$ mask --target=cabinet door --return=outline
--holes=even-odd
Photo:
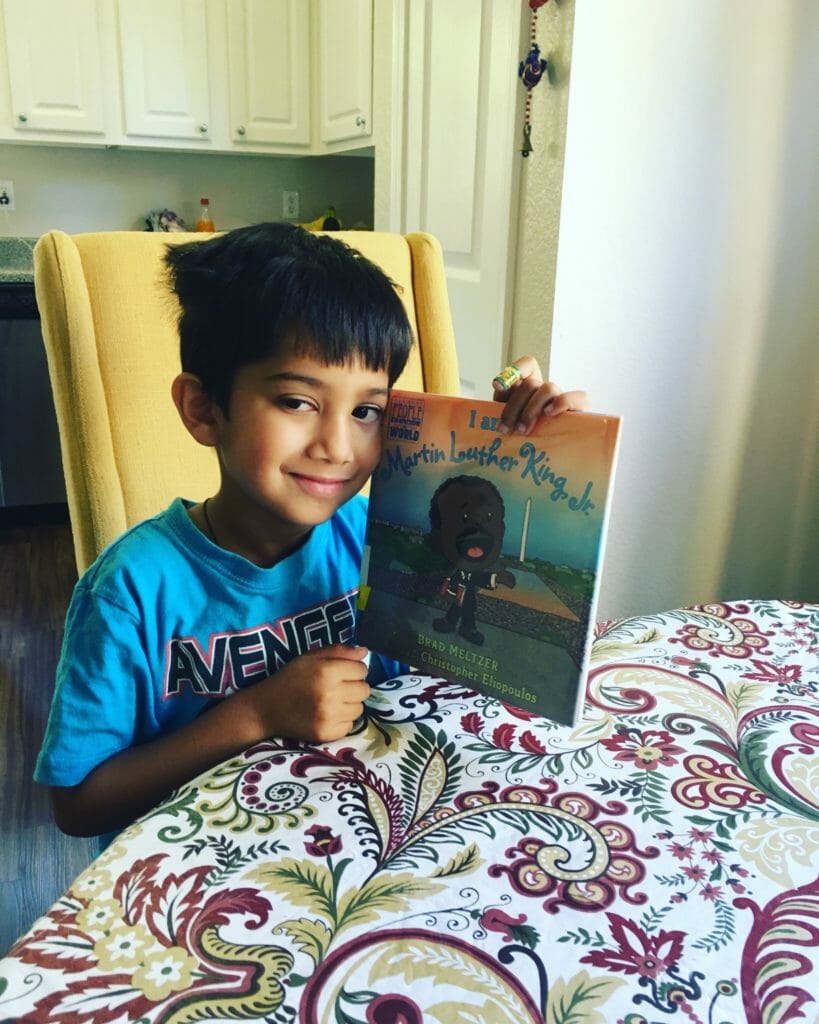
[[[118,7],[122,82],[126,136],[208,140],[210,129],[206,13],[204,0],[119,0]]]
[[[104,94],[100,56],[101,52],[96,0],[63,0],[56,4],[51,0],[5,0],[4,7],[13,124],[22,137],[30,132],[64,132],[81,135],[100,135],[105,131]]]
[[[372,0],[319,0],[318,33],[319,37],[317,77],[319,96],[319,138],[323,144],[370,136],[372,129]]]
[[[228,73],[230,100],[231,138],[235,143],[290,145],[308,145],[310,141],[310,84],[309,5],[305,0],[228,0]]]

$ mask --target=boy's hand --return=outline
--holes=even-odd
[[[520,372],[520,379],[507,388],[493,381],[494,399],[506,404],[501,416],[501,432],[507,434],[514,431],[521,434],[528,434],[541,416],[552,417],[570,410],[583,410],[587,408],[588,401],[586,393],[582,391],[562,392],[558,386],[551,382],[544,382],[538,362],[533,356],[525,355],[515,360],[513,364]]]
[[[367,648],[336,644],[299,656],[280,669],[271,677],[245,691],[248,700],[253,700],[263,735],[324,742],[341,738],[349,734],[355,722],[363,714],[363,705],[371,691],[366,679],[368,668],[363,660],[368,652]]]

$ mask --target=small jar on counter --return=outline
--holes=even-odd
[[[204,197],[200,199],[200,208],[199,217],[196,223],[196,231],[201,232],[213,232],[215,229],[214,223],[211,216],[208,198]]]

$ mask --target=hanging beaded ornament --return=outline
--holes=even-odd
[[[548,65],[548,61],[540,56],[540,49],[536,41],[536,31],[537,9],[549,0],[528,0],[528,5],[531,10],[530,33],[530,49],[525,59],[519,63],[518,75],[527,91],[526,95],[524,115],[522,156],[527,157],[532,152],[531,137],[531,96],[532,90],[541,80]]]

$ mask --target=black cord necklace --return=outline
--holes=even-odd
[[[216,546],[221,546],[219,543],[208,512],[208,504],[211,499],[209,498],[203,502],[203,512],[205,520],[211,539]]]

